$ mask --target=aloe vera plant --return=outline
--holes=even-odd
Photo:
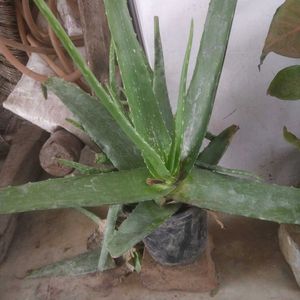
[[[94,98],[74,85],[57,78],[50,78],[43,84],[47,89],[56,94],[73,113],[76,120],[102,150],[118,171],[97,174],[86,168],[80,168],[86,173],[80,176],[57,179],[15,187],[4,188],[0,192],[0,213],[4,214],[45,209],[86,207],[107,204],[111,206],[98,268],[105,271],[109,252],[113,257],[122,255],[154,230],[175,213],[183,203],[217,211],[286,223],[300,223],[300,190],[292,188],[265,184],[251,178],[244,172],[216,167],[238,127],[230,126],[217,136],[210,134],[207,129],[224,60],[237,0],[211,0],[197,59],[191,82],[187,83],[187,73],[194,26],[192,22],[181,78],[176,116],[172,115],[167,89],[158,20],[155,20],[155,62],[153,71],[136,38],[127,8],[126,0],[104,0],[111,35],[110,76],[109,84],[105,87],[99,83],[59,23],[55,18],[43,0],[33,0],[49,23],[94,93]],[[133,211],[117,230],[114,228],[120,205],[131,203],[136,204]],[[125,112],[119,91],[114,77],[115,57],[122,77],[123,89],[129,108],[129,113]],[[205,137],[211,142],[204,150],[200,151]],[[94,262],[94,254],[86,255],[86,260]],[[84,256],[76,260],[76,267],[85,260]],[[91,271],[88,266],[82,269]],[[96,263],[92,270],[97,270]],[[65,264],[70,267],[70,261]]]

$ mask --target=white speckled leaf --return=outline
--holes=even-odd
[[[184,132],[184,140],[181,155],[182,167],[181,176],[186,176],[191,169],[198,156],[202,142],[204,138],[210,118],[225,56],[233,19],[235,11],[237,0],[211,0],[198,55],[194,72],[186,98],[184,110],[184,123],[185,127]]]
[[[129,62],[129,73],[133,72],[135,80],[131,78],[129,83],[130,89],[139,93],[139,97],[147,100],[146,110],[148,110],[148,104],[154,107],[154,114],[149,106],[151,124],[147,122],[144,115],[140,114],[140,118],[143,119],[145,129],[149,135],[145,134],[141,134],[133,127],[116,102],[103,87],[98,81],[95,76],[91,71],[83,58],[63,28],[47,5],[44,0],[33,0],[53,30],[89,85],[103,105],[126,134],[141,151],[146,162],[150,172],[160,179],[171,179],[170,173],[165,166],[161,151],[167,151],[169,141],[166,141],[164,133],[168,136],[167,128],[159,127],[164,120],[155,114],[159,112],[157,103],[151,99],[151,92],[148,98],[142,91],[145,84],[147,85],[147,80],[151,81],[151,77],[148,68],[144,64],[143,53],[138,51],[134,46],[127,49],[132,49],[130,60],[126,60],[127,54],[125,52],[125,64]],[[111,16],[112,20],[119,21],[118,17],[123,17],[123,21],[128,25],[129,30],[125,34],[120,36],[118,30],[112,30],[114,41],[123,40],[127,33],[134,35],[127,8],[126,4],[123,0],[119,1],[112,0],[107,3],[117,5],[117,16]],[[124,14],[118,15],[118,10],[122,8]],[[134,37],[131,41],[139,46],[137,41]],[[157,125],[157,131],[152,128],[153,123]],[[142,104],[145,106],[145,103],[137,101],[137,105]],[[118,55],[118,46],[115,42],[116,48],[116,52]],[[137,106],[137,112],[143,112]],[[135,85],[140,80],[143,84]],[[160,136],[162,144],[157,140]],[[121,72],[123,72],[122,68],[120,63]],[[137,56],[132,54],[137,52]],[[139,65],[139,59],[142,60]],[[151,91],[153,95],[151,82]],[[143,73],[146,77],[142,77]],[[130,46],[125,43],[125,46]]]
[[[158,17],[155,17],[154,22],[154,29],[155,37],[154,41],[155,47],[155,58],[154,62],[153,83],[153,89],[161,112],[167,128],[171,137],[173,136],[174,125],[174,121],[168,94],[167,84],[166,80],[165,71],[163,51],[161,38],[159,25],[159,21]]]
[[[154,93],[152,85],[153,76],[149,69],[146,57],[136,37],[128,10],[126,0],[104,0],[109,25],[113,40],[115,45],[115,49],[128,103],[130,107],[132,120],[137,131],[159,154],[165,161],[171,145],[171,139],[159,108],[159,105]]]
[[[174,200],[215,211],[223,212],[235,215],[240,215],[265,220],[274,221],[280,223],[291,223],[300,224],[300,189],[270,184],[218,174],[207,170],[199,169],[194,168],[190,174],[171,195]]]

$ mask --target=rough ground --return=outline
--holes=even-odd
[[[48,212],[37,212],[24,214],[19,217],[17,232],[5,263],[0,268],[0,300],[17,300],[21,299],[40,300],[87,300],[100,299],[115,300],[119,299],[126,300],[144,299],[175,300],[209,299],[224,300],[258,300],[296,300],[300,299],[300,292],[289,268],[283,259],[278,247],[277,234],[278,225],[272,223],[243,218],[223,216],[222,220],[227,229],[223,230],[213,223],[210,229],[216,247],[213,253],[221,284],[219,289],[210,294],[200,294],[173,292],[157,292],[149,291],[142,286],[137,274],[126,275],[123,269],[100,275],[87,276],[76,278],[54,278],[38,280],[28,280],[22,279],[27,270],[64,258],[72,256],[85,251],[87,238],[94,229],[94,225],[85,217],[72,210],[59,210]],[[185,278],[178,278],[181,282]]]

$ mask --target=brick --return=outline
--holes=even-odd
[[[150,290],[163,291],[172,291],[195,292],[202,293],[212,291],[218,287],[218,283],[214,263],[211,256],[212,246],[212,240],[209,238],[208,246],[203,254],[192,264],[180,266],[163,266],[153,260],[153,259],[145,249],[144,253],[140,278],[143,285]]]

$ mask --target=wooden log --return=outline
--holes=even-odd
[[[13,128],[17,130],[12,139],[10,150],[0,171],[0,188],[10,185],[19,185],[27,182],[36,180],[41,174],[42,170],[39,164],[38,154],[43,144],[49,135],[43,130],[26,122],[19,120],[14,120],[14,124]],[[4,260],[15,231],[17,220],[17,215],[0,215],[0,263]],[[8,132],[8,134],[12,134],[12,132]]]
[[[109,34],[108,25],[105,13],[104,5],[102,0],[78,0],[79,9],[80,13],[80,17],[83,30],[85,45],[87,63],[99,81],[103,83],[107,82],[108,77],[109,45],[110,41]]]
[[[53,176],[58,177],[62,177],[72,172],[73,169],[65,166],[59,163],[59,159],[63,159],[73,161],[78,161],[80,157],[80,153],[83,147],[83,143],[76,137],[67,131],[63,129],[59,129],[58,131],[54,132],[44,145],[41,150],[39,155],[42,168],[48,173]]]

